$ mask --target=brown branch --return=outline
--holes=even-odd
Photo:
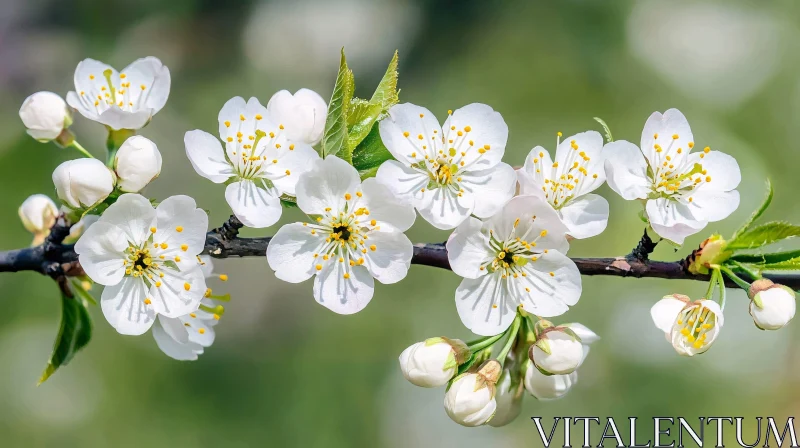
[[[42,246],[0,252],[0,272],[35,271],[55,278],[82,274],[73,246],[60,244],[66,234],[63,228],[53,231]],[[615,258],[572,258],[583,275],[706,281],[711,278],[707,275],[699,275],[688,272],[686,259],[669,262],[655,261],[627,256]],[[238,236],[238,230],[244,226],[233,216],[221,226],[207,233],[205,248],[204,252],[215,258],[246,257],[264,257],[271,237],[243,238]],[[450,269],[445,244],[432,244],[420,243],[414,245],[412,264]],[[796,289],[800,289],[800,275],[792,274],[769,274],[764,277]],[[729,281],[725,283],[730,287],[735,287],[735,283]]]

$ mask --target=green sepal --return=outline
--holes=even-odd
[[[87,303],[80,295],[71,297],[64,292],[61,293],[62,315],[58,334],[55,340],[53,350],[47,365],[39,380],[37,385],[41,385],[61,367],[67,365],[78,351],[89,343],[92,333],[92,321],[87,309]]]
[[[549,340],[545,338],[540,338],[533,344],[540,349],[548,355],[552,354],[549,342]]]
[[[763,309],[764,307],[763,302],[760,297],[759,294],[756,294],[753,298],[752,300],[755,305],[760,309]]]

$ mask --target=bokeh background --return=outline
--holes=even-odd
[[[309,87],[329,98],[336,73],[339,48],[345,46],[360,96],[369,96],[395,49],[399,49],[401,100],[426,106],[439,115],[471,102],[486,102],[502,113],[511,130],[505,161],[517,166],[537,143],[553,149],[557,130],[567,135],[599,127],[591,117],[604,117],[617,138],[637,142],[648,114],[676,106],[689,117],[697,143],[735,155],[742,167],[741,206],[727,221],[713,224],[678,251],[662,244],[653,257],[668,260],[683,257],[712,231],[729,235],[763,198],[765,177],[773,179],[777,196],[767,217],[800,220],[797,127],[800,122],[800,2],[583,0],[539,1],[287,0],[269,1],[159,0],[1,0],[0,17],[0,249],[24,247],[29,241],[15,210],[30,193],[53,194],[51,170],[76,153],[37,143],[27,136],[16,112],[26,95],[39,90],[70,91],[74,66],[86,56],[122,67],[137,58],[154,54],[170,67],[173,82],[170,100],[142,134],[157,142],[164,158],[163,174],[145,192],[152,197],[192,194],[217,226],[230,215],[221,188],[196,175],[184,154],[183,133],[194,128],[215,132],[218,109],[232,96],[257,96],[264,104],[276,90]],[[418,389],[403,380],[396,358],[407,345],[430,336],[472,337],[457,318],[453,296],[460,279],[450,272],[415,265],[400,285],[377,285],[375,298],[364,311],[352,316],[338,316],[313,301],[310,282],[294,285],[277,281],[263,258],[224,260],[216,265],[232,279],[214,290],[226,289],[235,297],[218,327],[216,343],[196,362],[176,362],[159,352],[151,336],[125,337],[115,333],[95,306],[95,335],[91,345],[43,386],[34,385],[48,358],[60,315],[58,290],[52,281],[34,273],[0,275],[0,445],[7,447],[70,446],[88,447],[181,446],[416,447],[541,446],[530,416],[587,416],[615,416],[625,434],[627,416],[776,416],[796,415],[800,398],[800,328],[797,323],[777,332],[761,332],[752,325],[743,291],[730,292],[724,331],[711,351],[695,360],[678,357],[649,320],[649,307],[664,294],[679,292],[699,297],[707,285],[693,282],[584,277],[584,298],[562,319],[582,322],[603,336],[580,371],[580,382],[565,399],[551,403],[527,397],[521,417],[506,428],[463,428],[448,420],[442,406],[443,389]],[[628,253],[642,232],[637,203],[623,201],[605,186],[600,191],[611,202],[611,219],[604,235],[572,244],[574,256],[610,256]],[[74,129],[83,145],[102,156],[104,129],[76,115]],[[408,235],[415,241],[443,241],[447,235],[419,219]],[[301,219],[299,210],[286,210],[282,224]],[[269,235],[275,228],[244,234]]]

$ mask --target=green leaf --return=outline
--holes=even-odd
[[[348,142],[349,148],[356,148],[370,132],[374,123],[387,113],[389,109],[399,101],[397,87],[398,73],[397,69],[398,63],[398,54],[396,50],[383,77],[370,100],[368,101],[356,98],[351,101],[351,105],[348,111]]]
[[[773,197],[774,191],[770,180],[767,178],[767,195],[758,209],[754,211],[747,221],[733,234],[732,240],[736,240],[740,235],[747,231],[758,218],[762,216],[771,203]]]
[[[781,262],[764,264],[759,266],[759,269],[763,271],[782,270],[800,270],[800,258],[794,258]]]
[[[605,121],[598,117],[594,117],[593,119],[599,123],[603,128],[605,134],[606,142],[609,143],[614,141],[613,137],[609,128]]]
[[[782,240],[800,235],[800,226],[795,226],[790,223],[781,221],[776,221],[760,225],[752,228],[739,235],[727,244],[726,250],[731,250],[754,249]]]
[[[59,367],[67,365],[76,353],[90,342],[92,331],[92,323],[91,318],[86,307],[86,303],[80,296],[70,297],[62,292],[62,315],[59,332],[54,344],[54,348],[49,361],[38,383],[40,385],[50,377]]]
[[[371,130],[367,136],[354,151],[352,159],[353,165],[359,172],[362,180],[370,177],[374,177],[381,164],[388,160],[394,160],[393,156],[384,145],[380,137],[379,128],[378,123],[374,123]]]
[[[781,263],[796,258],[800,258],[800,250],[795,250],[791,251],[780,252],[761,254],[740,254],[732,256],[730,260],[746,264],[750,264],[758,266],[763,265]]]
[[[342,47],[340,66],[333,92],[329,104],[321,150],[322,158],[332,155],[336,155],[349,163],[351,162],[352,154],[347,142],[348,135],[347,130],[347,117],[354,90],[354,79],[352,71],[347,66],[345,54]]]

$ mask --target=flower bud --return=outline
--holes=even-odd
[[[489,360],[475,373],[465,373],[456,378],[445,394],[444,405],[447,414],[453,421],[464,426],[473,427],[485,424],[493,417],[497,404],[495,398],[495,385],[500,374],[501,366],[496,360]]]
[[[141,136],[132,136],[124,142],[116,153],[114,165],[118,180],[118,186],[122,191],[135,193],[142,189],[160,174],[162,163],[162,157],[156,145],[150,140]]]
[[[26,98],[19,111],[19,115],[25,126],[28,128],[27,133],[35,139],[41,142],[46,142],[55,139],[60,135],[62,131],[70,126],[72,122],[70,111],[65,101],[58,95],[52,92],[42,91],[33,94]]]
[[[18,209],[19,216],[25,228],[34,235],[33,245],[41,244],[54,224],[59,213],[57,205],[47,196],[40,194],[35,194],[27,198]]]
[[[96,159],[84,158],[67,161],[61,164],[54,170],[52,177],[58,196],[64,203],[72,208],[89,208],[104,200],[113,191],[115,182],[114,175],[102,162]]]
[[[427,339],[423,342],[419,342],[405,349],[399,357],[400,367],[405,378],[413,384],[422,387],[436,387],[444,385],[455,375],[459,364],[464,362],[469,355],[469,350],[461,340],[453,340],[441,337]]]
[[[767,279],[761,279],[756,281],[752,284],[748,293],[751,299],[749,311],[757,327],[763,330],[776,330],[786,326],[794,316],[796,310],[795,293],[792,289],[786,286],[774,283]]]
[[[495,396],[496,406],[495,415],[489,420],[488,425],[495,427],[499,427],[507,425],[517,418],[521,412],[524,387],[522,381],[516,369],[513,371],[505,367],[497,383]]]
[[[571,373],[582,363],[584,350],[583,345],[572,330],[564,327],[555,327],[550,330],[542,332],[535,343],[530,347],[529,356],[537,368],[546,374],[554,375]]]
[[[651,316],[656,327],[665,332],[668,341],[670,341],[677,353],[683,356],[692,356],[703,353],[709,349],[719,334],[724,323],[724,317],[720,305],[713,301],[705,299],[691,302],[688,296],[677,294],[673,294],[664,297],[651,308]]]
[[[708,266],[712,264],[720,264],[732,256],[732,251],[726,251],[727,242],[720,235],[716,234],[703,241],[700,245],[699,249],[695,250],[689,257],[689,262],[688,271],[694,274],[709,274],[709,270]]]
[[[563,397],[578,380],[577,372],[573,372],[567,375],[544,375],[534,366],[532,361],[528,360],[525,365],[524,382],[525,389],[536,398],[543,401],[557,399]]]
[[[268,103],[267,108],[270,120],[279,125],[283,125],[287,136],[290,140],[315,145],[320,141],[323,135],[327,113],[327,106],[325,100],[317,93],[308,89],[300,89],[293,95],[286,90],[282,90],[274,94]]]

